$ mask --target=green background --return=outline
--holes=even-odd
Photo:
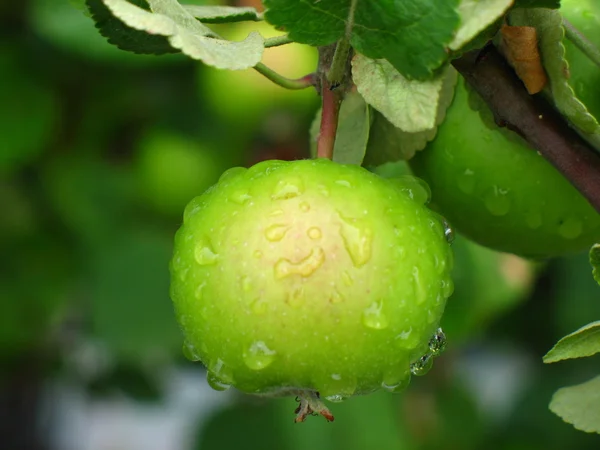
[[[174,233],[180,224],[183,204],[216,180],[223,169],[271,158],[298,159],[308,155],[308,128],[317,106],[306,101],[264,102],[278,105],[256,109],[246,122],[236,101],[225,101],[237,110],[215,114],[202,83],[207,69],[178,55],[159,57],[130,55],[108,46],[95,30],[91,20],[65,0],[32,0],[0,3],[0,349],[0,448],[15,449],[261,449],[376,449],[380,450],[469,449],[600,449],[600,437],[576,431],[546,409],[553,392],[561,386],[585,381],[598,373],[599,356],[546,366],[540,360],[559,338],[600,316],[600,290],[593,280],[586,253],[534,264],[478,247],[459,236],[454,243],[456,288],[443,322],[450,343],[427,377],[415,378],[405,394],[382,393],[330,405],[337,420],[331,425],[316,416],[303,424],[293,424],[294,399],[259,399],[232,392],[216,393],[207,386],[203,367],[187,361],[181,353],[182,340],[170,304],[168,267]],[[225,86],[217,95],[225,99],[236,94]],[[384,177],[403,168],[385,167],[379,169]]]

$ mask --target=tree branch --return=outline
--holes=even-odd
[[[588,200],[596,210],[600,212],[600,157],[587,142],[572,129],[561,115],[541,95],[530,96],[521,81],[495,47],[489,43],[484,49],[467,52],[451,63],[459,71],[470,85],[478,92],[494,113],[497,125],[506,127],[522,136],[533,148],[537,150],[559,170]]]

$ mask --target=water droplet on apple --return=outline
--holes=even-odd
[[[248,292],[252,290],[252,286],[253,287],[251,278],[248,276],[246,276],[242,278],[242,283],[241,281],[242,286],[242,290],[245,292]]]
[[[432,337],[429,342],[429,349],[431,356],[436,357],[440,355],[446,348],[447,342],[446,336],[442,329],[443,328],[438,328],[434,335]]]
[[[273,363],[276,355],[275,351],[270,349],[263,341],[254,341],[243,354],[243,359],[245,363],[250,369],[258,371],[263,370]]]
[[[340,234],[343,240],[345,248],[349,255],[355,267],[360,267],[367,263],[371,258],[373,233],[371,229],[359,223],[357,219],[345,218],[340,215],[342,222],[340,229]]]
[[[410,365],[410,369],[412,374],[416,376],[422,376],[428,373],[431,369],[433,365],[433,359],[430,354],[426,354],[421,356],[418,360]]]
[[[266,239],[272,242],[276,242],[282,240],[285,235],[290,228],[290,226],[285,224],[274,224],[270,226],[265,230],[265,235]]]
[[[295,309],[299,308],[303,304],[305,299],[304,294],[304,288],[302,285],[298,285],[289,290],[287,301],[288,305]]]
[[[352,184],[347,180],[341,179],[335,181],[335,184],[349,188],[353,187],[352,186]]]
[[[363,324],[369,328],[376,329],[385,329],[389,325],[389,321],[383,311],[383,306],[382,302],[373,302],[370,306],[363,311],[362,318]]]
[[[440,281],[440,285],[442,296],[445,298],[449,298],[452,294],[454,291],[454,283],[452,279],[450,278],[445,278],[447,279],[443,279]]]
[[[204,292],[203,292],[206,285],[206,282],[202,282],[196,289],[195,292],[195,296],[196,300],[200,301],[202,300],[204,296]]]
[[[542,216],[540,212],[530,212],[525,216],[525,220],[528,227],[532,229],[537,229],[542,225],[543,221]]]
[[[259,298],[254,299],[250,305],[250,307],[253,313],[260,316],[265,315],[268,311],[268,303],[263,298],[259,297]]]
[[[218,259],[218,255],[204,242],[197,243],[195,250],[195,254],[194,252],[196,262],[200,265],[211,265],[216,264]]]
[[[246,172],[247,169],[243,167],[233,167],[226,170],[226,171],[222,173],[219,179],[219,183],[222,183],[231,179],[245,172]]]
[[[325,253],[321,247],[314,247],[306,257],[298,262],[293,262],[287,259],[283,258],[276,262],[274,269],[275,278],[280,279],[292,275],[300,275],[303,277],[308,277],[313,274],[316,270],[322,266],[325,260]]]
[[[466,194],[472,194],[475,189],[475,180],[474,173],[471,169],[466,169],[463,173],[459,175],[457,180],[458,186],[461,191]]]
[[[228,390],[231,386],[231,384],[226,383],[222,380],[216,375],[213,372],[209,371],[207,373],[207,382],[212,389],[216,391],[224,391]]]
[[[506,215],[509,211],[511,206],[511,201],[507,190],[494,186],[484,195],[484,203],[487,209],[492,215],[497,216],[502,216]]]
[[[302,194],[304,189],[302,181],[299,179],[288,179],[284,180],[281,180],[277,185],[271,197],[274,200],[283,200],[293,198],[298,196]]]
[[[351,286],[354,284],[354,280],[353,278],[347,270],[343,271],[341,276],[343,281],[346,286]]]
[[[562,222],[558,227],[558,231],[561,236],[566,239],[574,239],[578,237],[582,234],[583,228],[583,223],[578,218],[574,217],[569,217]]]
[[[329,301],[334,304],[341,303],[344,299],[343,297],[338,290],[334,288],[329,298]]]
[[[307,230],[307,235],[313,240],[317,240],[321,238],[322,236],[322,232],[320,228],[316,227],[312,227]]]
[[[182,351],[185,358],[193,362],[201,360],[200,356],[193,345],[188,341],[184,341],[182,348]]]
[[[229,199],[235,203],[242,205],[246,203],[252,198],[250,194],[249,194],[247,190],[237,190],[230,195]]]
[[[310,204],[307,202],[301,202],[299,205],[300,210],[303,212],[308,212],[310,209]]]

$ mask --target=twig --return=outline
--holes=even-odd
[[[283,45],[295,42],[287,35],[280,35],[282,36],[278,36],[265,39],[264,44],[264,48],[269,48]]]
[[[298,79],[292,79],[285,77],[271,69],[262,63],[259,63],[253,68],[258,72],[276,84],[284,88],[292,90],[300,90],[316,85],[316,75],[313,73]]]
[[[577,47],[595,64],[600,67],[600,49],[592,43],[578,30],[567,20],[563,17],[563,25],[565,29],[565,36]]]
[[[494,113],[496,122],[500,126],[505,126],[522,136],[533,148],[537,150],[559,170],[589,201],[596,210],[600,212],[600,156],[591,148],[589,144],[574,131],[560,114],[541,96],[530,96],[522,83],[494,46],[488,44],[484,49],[467,52],[453,62],[454,67],[463,75],[468,83],[478,92]]]

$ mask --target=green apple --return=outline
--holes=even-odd
[[[411,178],[386,180],[358,166],[341,165],[323,159],[287,162],[267,160],[248,169],[236,168],[228,170],[214,187],[192,201],[185,210],[183,224],[177,234],[171,268],[171,294],[185,337],[186,354],[207,365],[209,382],[218,389],[232,385],[242,391],[255,394],[324,396],[334,401],[383,388],[393,392],[405,388],[411,375],[411,363],[419,364],[420,357],[429,352],[429,341],[436,332],[448,296],[452,293],[451,253],[442,222],[425,205],[420,185]],[[413,366],[413,373],[419,373],[422,368]]]
[[[174,216],[179,214],[190,200],[201,193],[216,182],[222,169],[222,164],[217,158],[215,150],[186,136],[176,132],[167,130],[152,130],[141,137],[137,147],[135,169],[141,196],[156,210],[164,214]]]
[[[499,128],[494,124],[491,112],[476,94],[468,91],[462,78],[456,88],[455,97],[444,122],[439,128],[436,138],[410,161],[411,169],[431,186],[432,204],[458,231],[479,244],[501,251],[529,257],[544,258],[582,250],[600,239],[600,216],[580,193],[548,162],[516,134]]]

